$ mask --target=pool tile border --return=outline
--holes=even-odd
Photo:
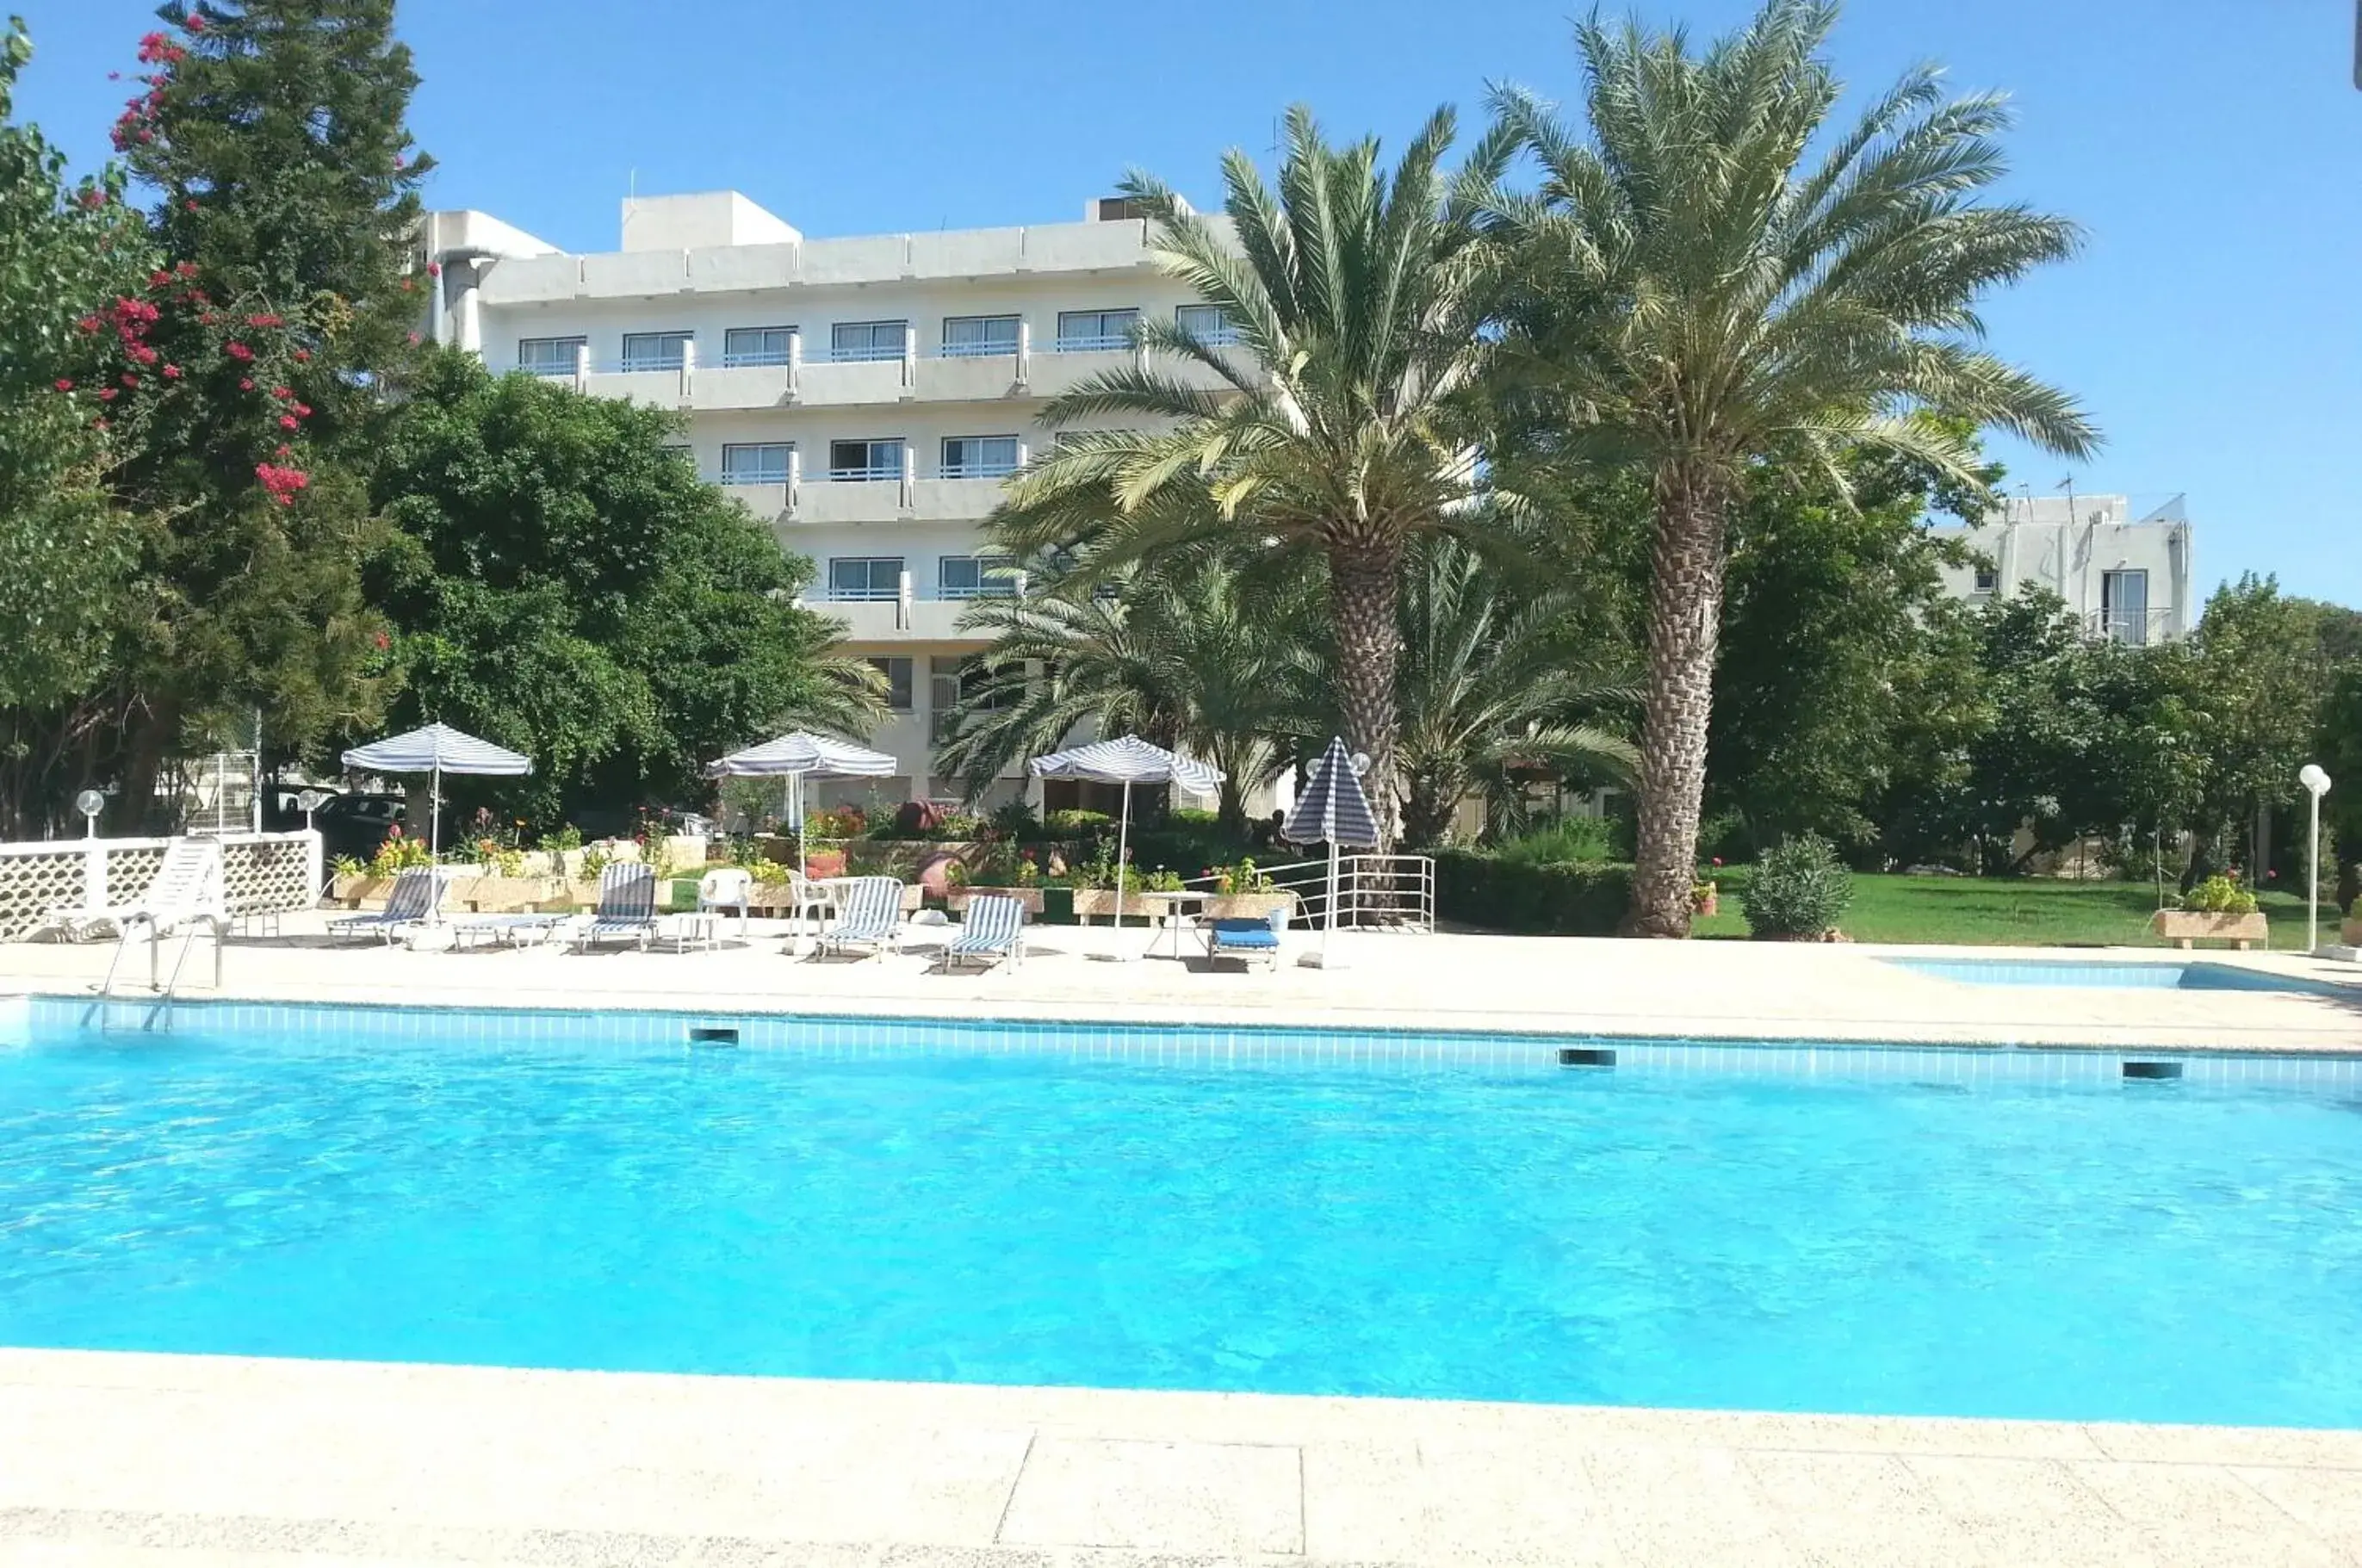
[[[741,1010],[627,1009],[609,1010],[194,999],[171,1003],[39,994],[0,1000],[0,1043],[97,1024],[110,1032],[277,1033],[320,1044],[417,1044],[425,1037],[477,1047],[565,1047],[644,1052],[654,1048],[791,1050],[825,1059],[859,1060],[910,1054],[1024,1054],[1068,1060],[1199,1067],[1308,1066],[1407,1071],[1520,1071],[1648,1077],[1799,1077],[1824,1081],[2094,1088],[2119,1086],[2151,1092],[2171,1085],[2125,1082],[2126,1061],[2175,1063],[2180,1085],[2341,1095],[2362,1093],[2362,1055],[2223,1049],[1701,1039],[1581,1032],[1567,1033],[1070,1021],[1020,1017],[770,1012]],[[1566,1063],[1562,1052],[1610,1052],[1613,1066]],[[734,1041],[691,1042],[696,1029],[731,1032]]]

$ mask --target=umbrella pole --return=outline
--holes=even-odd
[[[439,853],[440,776],[438,742],[436,759],[431,774],[430,797],[430,877],[438,882],[441,877]],[[430,923],[440,925],[440,900],[438,885],[437,895],[430,900]]]
[[[1325,900],[1325,914],[1320,950],[1320,967],[1330,967],[1330,939],[1337,925],[1337,907],[1340,892],[1340,867],[1339,847],[1332,830],[1329,849]]]
[[[1113,922],[1119,951],[1123,947],[1120,933],[1128,850],[1128,828],[1131,787],[1129,779],[1123,781],[1120,819],[1116,894]]]

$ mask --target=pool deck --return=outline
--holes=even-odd
[[[778,928],[756,922],[752,934],[712,951],[612,949],[581,955],[552,949],[431,952],[325,941],[325,915],[289,916],[280,936],[231,941],[218,993],[203,939],[190,959],[183,995],[312,1001],[1018,1017],[1206,1024],[1263,1023],[1652,1036],[2362,1053],[2362,966],[2283,954],[2181,954],[2161,949],[1973,949],[1740,943],[1648,943],[1463,934],[1347,933],[1333,947],[1343,967],[1208,968],[1203,958],[1158,956],[1098,961],[1143,951],[1149,933],[1136,928],[1040,927],[1021,970],[932,973],[931,947],[863,962],[789,958]],[[1981,986],[1917,975],[1881,960],[1895,955],[2221,963],[2341,985],[2341,994]],[[0,991],[80,991],[105,974],[110,944],[0,944]],[[1292,934],[1290,957],[1315,945],[1311,937]]]
[[[0,1563],[171,1564],[939,1564],[981,1568],[1191,1568],[1217,1564],[1573,1564],[1649,1568],[2074,1564],[2076,1568],[2351,1564],[2362,1561],[2362,1433],[1885,1419],[549,1372],[7,1350],[0,1362]]]
[[[1628,1568],[1952,1565],[2362,1565],[2362,1432],[1904,1419],[553,1372],[0,1349],[0,1564],[596,1564],[966,1565],[970,1568],[1186,1568],[1202,1564],[1622,1564]],[[231,944],[222,995],[267,999],[1096,1019],[1753,1038],[2362,1053],[2362,988],[2350,996],[1966,986],[1895,969],[1870,947],[1600,942],[1462,935],[1345,937],[1345,968],[1208,973],[1199,962],[1095,960],[1143,946],[1144,933],[1047,927],[1021,972],[941,977],[917,954],[863,965],[790,961],[772,931],[716,953],[442,953],[319,945],[320,916],[295,916],[281,938]],[[105,969],[105,946],[0,945],[0,993],[83,989]],[[2206,955],[2206,959],[2353,985],[2355,967],[2286,955]],[[1911,949],[1912,955],[2179,961],[2171,952]]]

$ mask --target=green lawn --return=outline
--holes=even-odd
[[[1860,942],[2021,945],[2164,945],[2146,931],[2157,897],[2151,885],[2117,882],[2080,882],[2031,878],[1939,878],[1857,874],[1853,903],[1841,926],[1848,935]],[[2271,923],[2271,947],[2300,950],[2305,938],[2302,898],[2268,890],[2260,901]],[[1711,937],[1744,937],[1747,928],[1731,878],[1724,878],[1719,913],[1695,922],[1694,933]],[[2323,933],[2334,935],[2336,914],[2324,901]]]

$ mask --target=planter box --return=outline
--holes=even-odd
[[[2185,949],[2201,940],[2228,941],[2243,951],[2252,944],[2268,943],[2268,921],[2262,913],[2237,915],[2168,910],[2157,911],[2150,925],[2154,934]]]
[[[984,887],[952,889],[946,895],[947,907],[954,912],[965,911],[973,897],[983,895],[1014,898],[1020,901],[1031,915],[1039,917],[1044,911],[1044,893],[1041,888]]]
[[[330,900],[347,909],[357,910],[366,907],[382,907],[394,884],[394,878],[381,878],[365,873],[354,876],[339,876],[334,878],[330,891]]]
[[[565,892],[568,885],[552,877],[515,877],[490,876],[461,879],[456,878],[447,889],[444,905],[447,911],[475,913],[533,912],[541,903],[557,899]],[[590,897],[595,901],[595,884]]]
[[[2345,945],[2362,947],[2362,920],[2348,918],[2341,922],[2340,933],[2342,941]]]
[[[766,914],[784,917],[794,913],[793,890],[789,884],[756,884],[750,889],[750,909]],[[905,885],[902,891],[901,911],[906,915],[917,913],[923,907],[924,889],[914,883]]]
[[[1267,920],[1273,912],[1281,911],[1293,911],[1297,901],[1293,892],[1276,892],[1220,895],[1209,900],[1203,908],[1206,919],[1250,919]]]

